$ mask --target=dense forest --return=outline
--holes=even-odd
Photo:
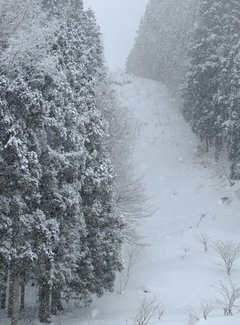
[[[38,320],[43,323],[51,323],[51,316],[64,308],[62,300],[77,299],[83,305],[89,303],[93,294],[100,296],[106,291],[112,291],[116,273],[122,269],[121,249],[125,238],[130,236],[131,232],[126,224],[126,216],[130,217],[131,199],[125,205],[124,196],[131,181],[131,168],[128,158],[127,121],[115,99],[110,80],[105,72],[101,36],[92,11],[83,9],[83,2],[76,0],[41,0],[37,1],[1,0],[0,33],[1,60],[0,77],[0,257],[0,294],[1,308],[10,317],[12,325],[16,325],[25,308],[25,297],[32,285],[38,288]]]
[[[181,93],[184,103],[183,112],[193,131],[205,145],[207,150],[214,147],[216,160],[220,158],[221,154],[227,155],[230,163],[230,176],[235,179],[240,179],[240,139],[239,91],[240,43],[240,3],[236,0],[225,1],[221,0],[201,0],[191,1],[187,0],[169,1],[150,0],[138,31],[134,46],[128,58],[126,69],[128,73],[132,73],[141,77],[158,80],[168,84],[173,90]]]
[[[149,0],[144,16],[142,17],[135,42],[127,60],[126,69],[128,73],[132,73],[145,78],[162,81],[175,90],[183,80],[186,72],[189,60],[188,57],[188,51],[189,41],[191,40],[195,24],[196,24],[198,9],[198,0],[174,0],[170,1],[164,0]]]

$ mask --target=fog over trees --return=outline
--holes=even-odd
[[[178,87],[183,80],[186,72],[189,60],[188,51],[190,41],[193,35],[194,26],[197,24],[198,0],[175,0],[171,1],[163,0],[152,0],[149,1],[144,15],[141,20],[136,39],[133,48],[130,53],[127,61],[126,68],[127,72],[146,78],[162,81],[172,87]]]
[[[231,177],[238,180],[240,176],[239,163],[240,158],[239,153],[239,127],[240,123],[239,112],[239,47],[240,41],[239,37],[240,5],[238,1],[228,1],[218,0],[208,1],[202,0],[190,1],[186,0],[170,1],[150,0],[138,31],[134,46],[128,58],[126,67],[127,72],[143,77],[162,81],[175,91],[179,91],[184,100],[184,116],[191,126],[193,131],[205,145],[207,150],[211,147],[215,148],[215,155],[217,160],[222,152],[227,152],[231,165]]]

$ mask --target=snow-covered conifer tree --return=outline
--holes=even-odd
[[[215,105],[214,98],[217,92],[220,83],[221,65],[221,57],[220,50],[222,43],[222,27],[221,22],[224,9],[222,0],[214,1],[207,1],[203,0],[200,4],[200,12],[199,23],[196,29],[194,39],[190,51],[190,70],[187,76],[187,85],[184,96],[185,100],[185,105],[184,112],[187,119],[189,119],[194,133],[199,134],[200,139],[206,143],[207,147],[215,142],[216,136],[220,131],[218,121],[221,117],[219,106]]]

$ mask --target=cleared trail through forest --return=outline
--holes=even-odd
[[[224,270],[217,266],[212,245],[214,241],[224,238],[239,241],[238,232],[240,222],[238,213],[239,205],[239,183],[231,189],[226,178],[214,172],[215,168],[221,170],[221,166],[215,165],[213,159],[197,151],[198,143],[182,116],[181,111],[181,103],[173,97],[166,87],[157,82],[147,80],[137,79],[130,83],[118,88],[119,97],[136,119],[136,126],[135,130],[136,142],[134,160],[138,174],[144,176],[148,196],[157,212],[143,222],[142,233],[149,246],[145,249],[144,256],[136,267],[133,276],[134,280],[146,288],[147,293],[142,294],[158,298],[166,307],[166,320],[176,321],[178,325],[187,323],[188,309],[192,307],[201,308],[201,303],[211,298],[215,293],[213,287],[225,278]],[[206,233],[210,237],[209,244],[209,253],[205,254],[195,236]],[[228,203],[221,199],[228,198]]]
[[[218,240],[230,239],[239,242],[239,183],[230,188],[227,178],[214,171],[222,167],[215,164],[210,156],[200,155],[196,150],[198,143],[183,118],[180,111],[181,104],[172,97],[166,87],[156,82],[128,77],[120,77],[116,84],[116,90],[119,99],[133,117],[135,144],[134,160],[136,167],[136,172],[139,177],[143,176],[149,202],[155,212],[141,223],[139,232],[144,238],[145,247],[140,252],[136,262],[131,271],[128,285],[122,295],[119,294],[119,279],[116,283],[116,291],[96,300],[86,312],[72,315],[72,321],[63,321],[62,324],[103,325],[135,325],[132,319],[143,299],[151,300],[156,299],[165,306],[165,313],[160,321],[156,315],[148,325],[166,324],[179,325],[187,325],[189,319],[188,310],[195,307],[201,316],[201,303],[216,296],[216,287],[220,281],[229,281],[224,269],[220,265],[213,248],[213,243]],[[206,323],[213,325],[239,324],[239,316],[229,318],[227,323],[220,309],[216,309]],[[210,238],[208,252],[204,252],[202,245],[195,237],[206,233]],[[232,275],[232,281],[239,280],[240,265],[236,262]]]

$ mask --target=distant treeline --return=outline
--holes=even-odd
[[[221,0],[176,0],[168,1],[150,0],[140,26],[134,47],[129,56],[127,64],[127,72],[135,74],[139,76],[163,81],[175,90],[180,90],[184,100],[184,116],[191,126],[193,131],[205,144],[207,149],[212,146],[215,150],[216,159],[220,158],[221,152],[227,152],[231,166],[231,178],[240,179],[240,81],[240,6],[239,0],[231,0],[227,1]]]

